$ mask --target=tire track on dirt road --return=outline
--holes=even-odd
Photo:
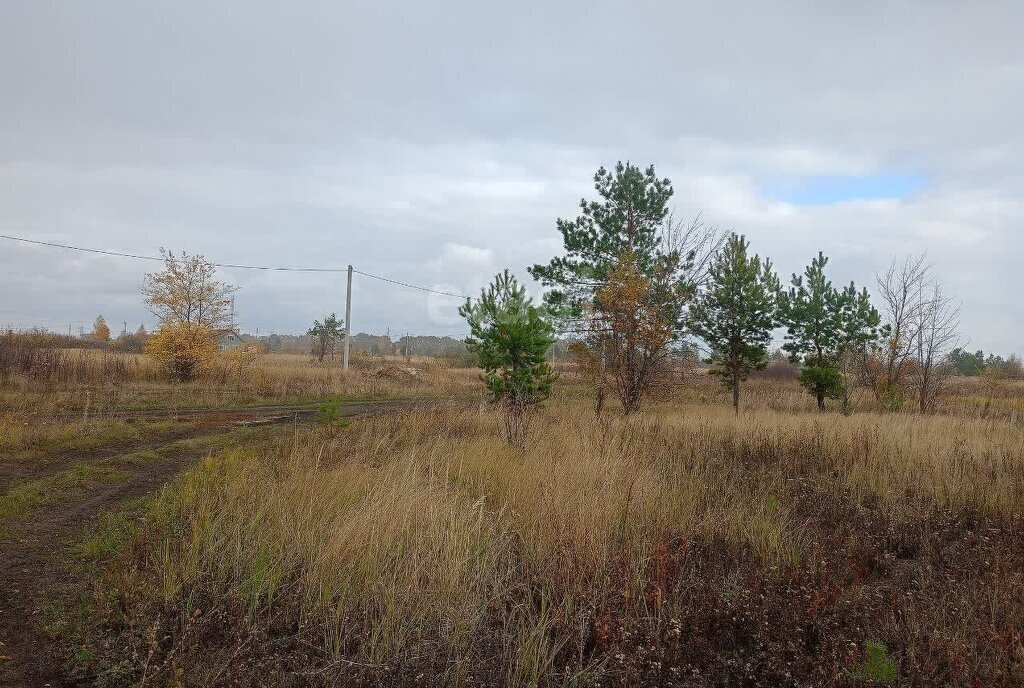
[[[68,561],[67,551],[90,525],[128,500],[148,496],[158,491],[179,472],[209,453],[208,447],[184,447],[159,458],[132,465],[128,482],[93,484],[81,495],[41,508],[27,517],[5,524],[8,534],[0,535],[0,686],[14,688],[89,686],[90,680],[70,678],[65,668],[68,661],[67,650],[43,633],[38,623],[47,601],[78,589],[87,584]],[[109,456],[93,452],[93,458],[108,459],[142,450],[167,448],[181,440],[225,434],[242,425],[292,422],[313,411],[309,408],[281,407],[264,407],[259,409],[205,410],[194,414],[204,419],[204,427],[194,428],[169,440],[143,442],[127,451],[122,447]],[[415,402],[343,404],[338,411],[347,417],[392,412],[412,408]],[[84,455],[64,453],[48,459],[43,470],[54,472],[81,461]],[[213,426],[205,422],[215,418]]]
[[[152,409],[108,412],[99,417],[133,421],[147,421],[172,419],[190,422],[189,426],[125,442],[114,442],[105,446],[81,450],[61,450],[46,455],[27,458],[0,457],[0,494],[19,481],[39,478],[53,473],[75,462],[114,459],[118,456],[158,449],[179,441],[224,433],[226,428],[272,422],[303,421],[317,412],[313,406],[279,405],[267,405],[252,407],[189,409]],[[374,412],[411,408],[421,402],[409,400],[389,400],[376,402],[349,402],[339,405],[339,413],[348,416],[360,415],[370,409]],[[77,414],[66,418],[81,418]]]

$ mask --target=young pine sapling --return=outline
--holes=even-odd
[[[523,448],[528,430],[530,410],[549,396],[556,376],[545,357],[549,348],[556,340],[553,326],[545,312],[535,306],[515,277],[506,270],[496,276],[475,302],[468,299],[459,311],[469,324],[470,334],[465,341],[468,351],[476,356],[483,373],[480,378],[485,384],[493,403],[500,404],[504,410],[506,438],[512,445]]]

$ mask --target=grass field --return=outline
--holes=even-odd
[[[734,417],[722,388],[698,370],[627,419],[612,409],[595,419],[587,389],[567,366],[554,396],[537,415],[526,449],[514,450],[501,440],[499,415],[484,405],[476,371],[447,368],[436,361],[358,360],[350,372],[300,356],[266,355],[246,371],[228,369],[187,385],[164,382],[141,356],[74,350],[49,372],[9,376],[0,387],[6,408],[0,416],[0,544],[17,542],[52,513],[66,519],[40,533],[71,533],[38,575],[53,587],[34,615],[68,672],[95,685],[806,686],[1018,686],[1024,677],[1024,383],[957,380],[935,415],[881,414],[869,393],[861,393],[853,415],[814,412],[812,399],[790,379],[754,379],[744,388],[742,415]],[[224,409],[250,405],[311,404],[327,398],[427,400],[434,406],[356,419],[344,430],[299,423],[233,431]],[[120,417],[125,409],[213,408],[209,417]],[[92,502],[99,520],[86,523],[75,515]]]
[[[158,683],[283,685],[301,675],[308,684],[432,685],[867,685],[895,680],[914,685],[1018,685],[1024,670],[1024,540],[1024,435],[1021,427],[1001,420],[859,414],[851,417],[755,410],[737,419],[725,407],[661,404],[635,418],[595,420],[583,401],[560,401],[543,412],[528,450],[519,454],[500,442],[496,418],[488,412],[423,411],[360,422],[335,437],[312,430],[214,456],[175,482],[115,557],[104,561],[96,592],[119,657],[149,658],[131,667],[130,676]]]
[[[223,355],[202,378],[186,383],[169,383],[151,360],[144,355],[93,349],[56,349],[38,348],[7,375],[0,364],[0,407],[10,414],[33,414],[43,417],[72,415],[83,418],[127,410],[231,407],[260,404],[301,404],[336,397],[352,400],[403,398],[437,398],[478,392],[473,370],[451,370],[441,361],[414,357],[409,363],[400,358],[354,356],[350,370],[342,370],[340,359],[316,363],[307,356],[292,354],[265,354],[244,362]]]

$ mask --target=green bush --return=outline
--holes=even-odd
[[[316,423],[325,429],[331,431],[340,431],[348,428],[348,422],[341,412],[341,398],[334,397],[318,405],[317,405],[314,419]]]
[[[814,362],[803,369],[799,376],[799,383],[817,398],[819,409],[824,409],[824,398],[835,399],[841,397],[845,383],[842,373],[835,367]]]

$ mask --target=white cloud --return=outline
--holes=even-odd
[[[345,267],[470,294],[506,265],[529,284],[524,267],[550,258],[560,247],[554,219],[577,214],[579,197],[592,195],[592,172],[619,159],[655,163],[660,174],[673,178],[680,213],[743,232],[786,273],[799,270],[819,248],[832,255],[835,279],[866,283],[895,254],[926,249],[961,296],[971,340],[988,349],[1024,351],[1021,257],[1024,184],[1024,57],[1018,37],[1024,6],[1008,3],[715,3],[711,4],[579,2],[525,5],[306,2],[232,12],[191,1],[156,6],[99,0],[86,4],[22,3],[6,10],[0,33],[0,232],[149,254],[162,245],[198,251],[222,262]],[[89,323],[98,311],[114,322],[148,318],[134,290],[149,264],[33,248],[0,242],[0,323]],[[326,310],[343,310],[342,276],[232,271],[244,324],[299,332]],[[357,278],[355,328],[459,333],[456,302]],[[768,198],[763,188],[814,175],[887,175],[911,171],[926,180],[926,187],[909,198],[802,207]]]
[[[492,249],[475,247],[457,243],[446,243],[442,255],[431,263],[435,269],[448,270],[466,267],[474,268],[489,267],[493,264],[493,253]]]
[[[700,168],[727,170],[745,169],[760,174],[785,175],[789,174],[798,175],[833,174],[848,175],[865,174],[879,170],[879,161],[866,154],[826,148],[802,146],[796,143],[775,142],[771,143],[743,142],[732,142],[701,137],[689,136],[680,138],[677,143],[679,154],[691,164]]]

